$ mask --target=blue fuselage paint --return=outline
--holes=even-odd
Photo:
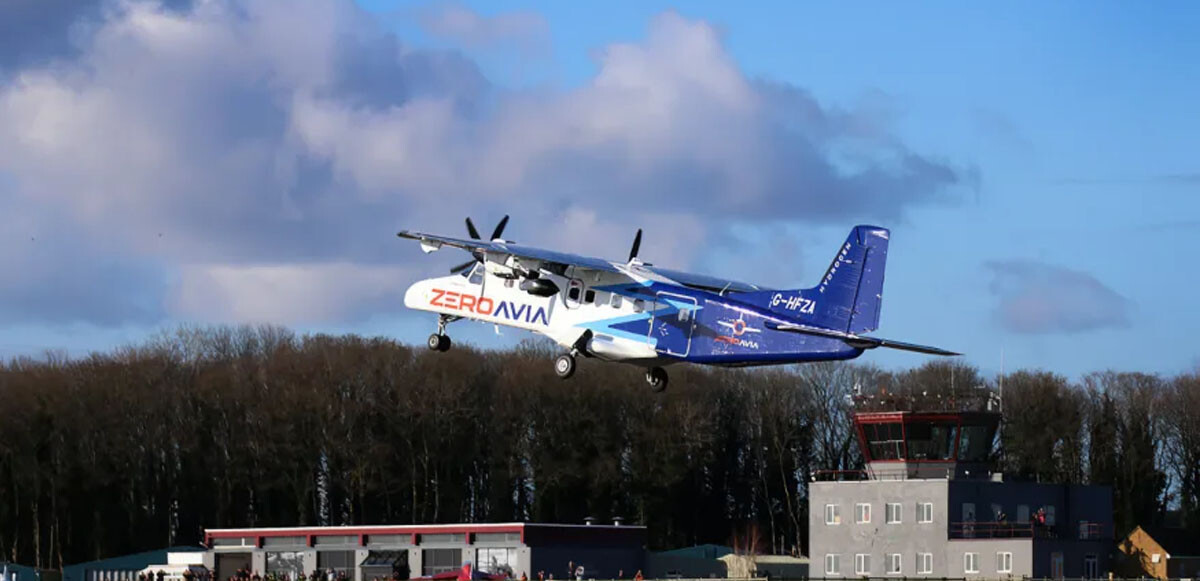
[[[724,295],[663,283],[653,283],[646,285],[614,285],[598,289],[623,295],[631,300],[642,299],[648,309],[638,317],[625,317],[591,322],[587,327],[595,332],[607,332],[624,337],[645,337],[662,357],[687,362],[717,365],[757,365],[851,359],[861,354],[862,350],[848,345],[841,340],[767,329],[763,323],[768,320],[795,322],[799,319],[739,301],[737,293]]]

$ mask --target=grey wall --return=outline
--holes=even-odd
[[[962,577],[1002,577],[996,570],[996,552],[1013,553],[1012,576],[1049,577],[1051,554],[1062,552],[1065,577],[1082,577],[1085,555],[1097,556],[1097,574],[1104,577],[1110,569],[1111,522],[1112,512],[1111,489],[1103,486],[1060,485],[1019,482],[931,479],[927,480],[888,480],[809,483],[810,575],[818,577],[825,575],[825,555],[840,554],[840,576],[855,577],[855,554],[870,554],[870,576],[886,576],[886,554],[901,554],[901,576]],[[963,503],[975,504],[975,522],[994,522],[993,505],[999,505],[1011,524],[1017,521],[1018,505],[1027,504],[1031,514],[1042,506],[1055,506],[1055,525],[1052,538],[1022,539],[949,539],[950,524],[964,521]],[[1103,524],[1104,539],[1080,540],[1079,521]],[[838,504],[841,512],[841,525],[825,525],[825,504]],[[917,523],[917,504],[924,502],[933,503],[932,523]],[[964,553],[979,553],[979,574],[964,573]],[[871,523],[855,523],[855,504],[871,504]],[[918,574],[917,553],[932,553],[932,573]],[[885,523],[887,503],[901,504],[901,523]]]
[[[810,575],[820,577],[825,575],[825,554],[841,554],[841,577],[855,577],[855,553],[871,554],[871,576],[885,576],[885,554],[896,553],[901,554],[901,576],[917,576],[916,553],[927,552],[933,554],[933,576],[947,576],[946,548],[948,480],[908,480],[892,481],[811,482],[809,486]],[[841,508],[841,525],[825,525],[825,504],[838,504]],[[855,523],[855,503],[871,503],[871,524]],[[917,523],[917,504],[928,501],[933,504],[932,523]],[[887,503],[901,503],[901,523],[888,525],[885,521]]]

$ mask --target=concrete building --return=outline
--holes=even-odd
[[[989,412],[922,413],[900,412],[855,413],[855,430],[868,467],[864,474],[830,474],[809,484],[811,576],[837,577],[1036,578],[1100,578],[1109,572],[1109,553],[1113,542],[1111,489],[1107,487],[1005,481],[1000,474],[992,473],[989,461],[1000,415]]]
[[[163,565],[172,562],[170,555],[182,555],[204,551],[204,548],[195,546],[181,546],[80,563],[64,567],[62,573],[63,581],[136,581],[139,573],[150,565]]]
[[[288,573],[293,579],[301,572],[308,574],[318,569],[343,573],[355,581],[366,581],[395,574],[402,578],[428,576],[459,569],[466,561],[482,572],[510,573],[517,578],[523,573],[536,580],[539,570],[560,580],[568,577],[568,564],[584,568],[584,578],[611,578],[621,573],[628,578],[644,566],[646,530],[643,526],[507,523],[298,528],[214,529],[206,531],[205,567],[215,571],[218,580],[226,580],[239,568],[258,573]]]

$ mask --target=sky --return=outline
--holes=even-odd
[[[0,4],[0,272],[0,357],[112,350],[180,325],[277,324],[302,332],[363,333],[419,344],[434,327],[434,316],[403,309],[405,287],[467,258],[447,251],[426,256],[393,234],[403,228],[461,236],[468,215],[484,230],[511,213],[507,239],[613,259],[625,256],[636,228],[645,228],[641,257],[654,263],[781,288],[813,286],[853,224],[875,224],[892,229],[880,330],[875,335],[958,350],[986,372],[1040,367],[1072,377],[1107,369],[1173,374],[1200,367],[1200,310],[1192,305],[1200,274],[1189,262],[1200,243],[1200,72],[1200,5],[1193,3],[1008,2],[1004,3],[588,2],[399,2],[387,0],[16,0]],[[523,332],[460,322],[450,329],[456,341],[501,348],[527,337]],[[860,358],[891,369],[919,365],[926,356],[876,350]]]

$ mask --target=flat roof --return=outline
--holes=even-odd
[[[301,527],[276,527],[209,529],[204,530],[207,536],[219,538],[250,536],[288,536],[340,534],[345,535],[372,534],[406,534],[470,532],[519,532],[528,527],[574,529],[633,530],[646,529],[644,525],[569,524],[512,522],[510,523],[469,523],[402,525],[368,525]]]
[[[411,536],[410,544],[419,544],[421,535],[447,534],[462,534],[466,543],[473,544],[476,535],[491,533],[519,533],[521,543],[539,545],[568,545],[591,544],[626,545],[632,543],[644,544],[647,528],[639,525],[563,524],[511,522],[507,523],[471,523],[404,525],[367,525],[312,527],[281,527],[218,529],[206,529],[204,544],[217,549],[215,541],[225,539],[251,539],[250,544],[243,541],[234,546],[220,546],[221,550],[231,550],[240,547],[262,547],[266,539],[285,537],[304,537],[305,546],[314,546],[326,537],[358,537],[350,544],[366,546],[371,536]]]

